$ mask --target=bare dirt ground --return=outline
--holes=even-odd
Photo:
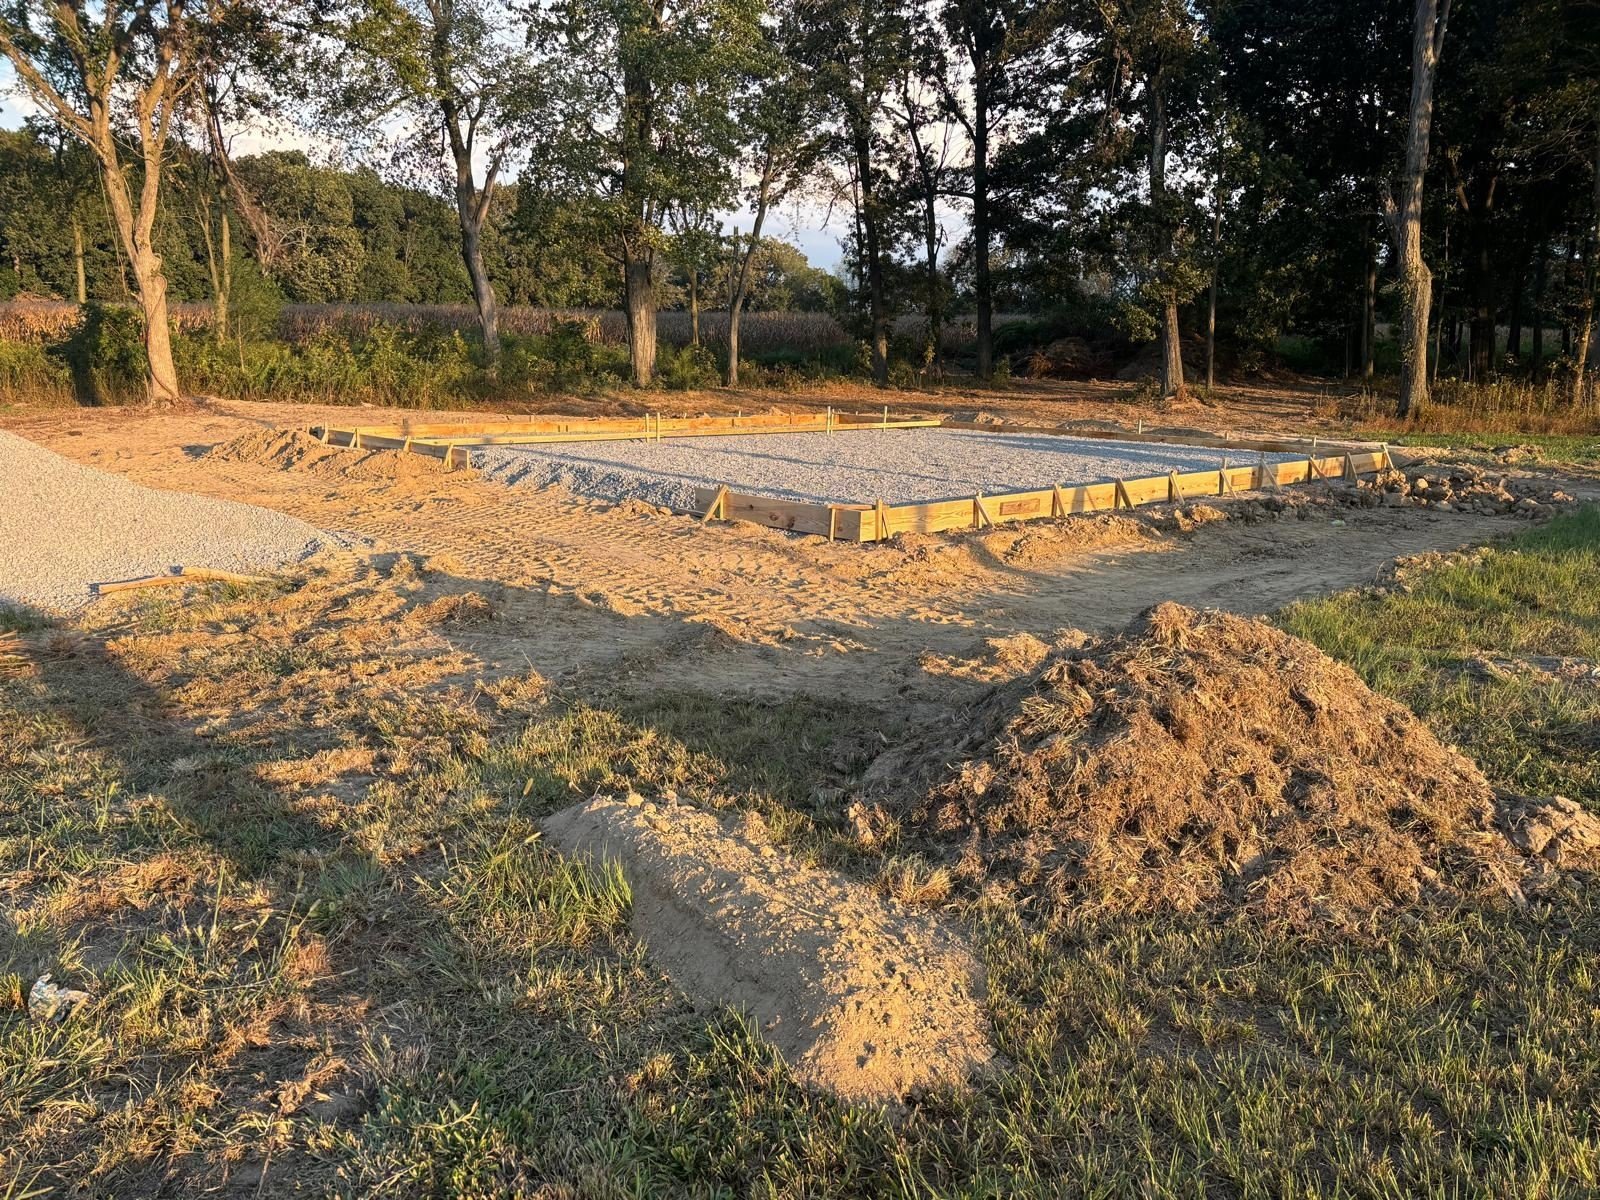
[[[547,678],[576,685],[651,689],[658,685],[767,698],[809,693],[872,703],[945,708],[1037,663],[1037,647],[1068,629],[1112,631],[1163,599],[1259,615],[1299,597],[1369,582],[1394,557],[1456,548],[1525,526],[1517,517],[1310,505],[1269,520],[1214,520],[1198,526],[1155,511],[859,546],[667,515],[641,505],[604,506],[560,491],[511,488],[405,456],[320,449],[272,454],[267,436],[248,440],[245,453],[217,449],[248,434],[350,418],[356,410],[214,401],[172,410],[61,410],[0,416],[1,424],[70,458],[158,487],[263,505],[357,539],[356,555],[420,554],[429,597],[476,592],[489,604],[493,619],[462,624],[451,640],[487,673],[531,667]],[[1199,406],[1167,421],[1217,429],[1290,430],[1314,427],[1314,393],[1267,394],[1241,389],[1224,404]],[[1039,385],[997,404],[993,394],[912,396],[895,407],[980,408],[1012,419],[1129,418],[1110,400],[1081,397],[1085,384],[1055,400]],[[826,390],[802,395],[762,394],[763,403],[797,407],[849,400]],[[711,397],[674,399],[676,411],[704,411]],[[359,419],[374,423],[392,418],[381,410],[361,409]],[[736,407],[743,395],[715,395],[716,407]],[[598,401],[565,406],[602,411]]]

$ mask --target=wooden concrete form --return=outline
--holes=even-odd
[[[978,528],[1016,521],[1115,511],[1154,503],[1181,502],[1338,478],[1352,479],[1388,468],[1393,463],[1386,448],[1295,460],[1080,485],[1054,485],[1043,489],[985,494],[936,502],[897,505],[804,503],[733,493],[726,487],[696,489],[697,509],[709,515],[856,542],[878,541],[909,532],[930,533]]]
[[[385,425],[312,428],[310,432],[326,444],[361,449],[390,449],[440,458],[448,468],[468,466],[471,448],[583,442],[936,427],[992,434],[1025,434],[1240,450],[1261,454],[1258,464],[1192,472],[1006,492],[912,504],[803,502],[736,493],[728,485],[710,484],[696,490],[695,512],[705,520],[748,521],[768,527],[855,542],[879,541],[907,532],[930,533],[992,526],[1007,522],[1129,509],[1153,503],[1182,502],[1339,478],[1354,479],[1395,465],[1387,446],[1371,450],[1333,442],[1334,454],[1323,454],[1320,439],[1210,435],[1202,431],[1085,429],[984,423],[954,419],[893,416],[886,407],[879,413],[771,413],[713,417],[561,418],[486,417],[468,422],[407,421]],[[1267,464],[1266,453],[1306,454],[1306,458]]]
[[[488,418],[472,422],[438,422],[408,421],[397,424],[346,427],[316,426],[309,431],[326,444],[365,449],[397,449],[443,459],[449,467],[465,465],[466,455],[457,452],[485,446],[510,446],[626,440],[658,441],[670,438],[853,431],[937,427],[943,423],[940,418],[893,416],[886,407],[881,414],[837,412],[830,408],[820,414],[790,413],[674,418],[649,413],[637,418]]]

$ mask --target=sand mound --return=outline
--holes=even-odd
[[[1354,673],[1309,644],[1258,621],[1169,604],[1155,608],[1125,637],[1090,643],[1051,662],[1027,683],[997,691],[979,715],[977,754],[924,798],[921,816],[937,834],[967,840],[962,870],[983,885],[1039,890],[1063,900],[1121,913],[1239,909],[1297,928],[1366,926],[1379,914],[1432,892],[1492,889],[1518,894],[1523,858],[1496,827],[1496,799],[1490,786],[1470,760],[1443,746],[1410,711],[1373,693]]]
[[[243,434],[210,450],[206,457],[226,462],[256,464],[283,470],[297,470],[317,475],[352,479],[391,480],[431,479],[446,474],[443,462],[430,456],[385,450],[354,450],[326,445],[302,430],[286,429],[262,429]]]
[[[308,459],[319,460],[335,452],[330,448],[301,430],[261,429],[246,433],[214,447],[206,454],[208,458],[222,461],[266,464],[286,469],[297,466]]]
[[[960,939],[930,917],[903,909],[866,888],[824,870],[807,867],[771,845],[758,819],[748,818],[736,833],[707,812],[680,805],[634,799],[598,799],[563,811],[545,821],[545,832],[559,848],[618,863],[633,890],[633,925],[655,962],[682,990],[700,1001],[746,1010],[802,1082],[860,1101],[891,1102],[934,1085],[960,1083],[995,1057],[980,999],[984,986],[980,964]]]

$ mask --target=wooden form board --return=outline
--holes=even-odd
[[[1366,444],[1314,438],[1274,437],[1243,433],[1220,436],[1197,430],[1134,430],[1020,425],[1001,425],[959,420],[951,418],[940,423],[945,428],[1001,434],[1022,433],[1074,438],[1182,445],[1210,448],[1261,451],[1276,453],[1301,453],[1314,454],[1320,449],[1336,449],[1342,452],[1351,449],[1364,449]]]
[[[675,418],[649,414],[636,418],[602,419],[566,418],[486,418],[471,422],[403,422],[399,424],[341,427],[313,427],[311,433],[329,445],[416,450],[420,447],[513,445],[620,440],[654,440],[694,436],[721,436],[773,433],[841,432],[850,430],[923,428],[941,425],[939,418],[894,416],[886,410],[879,414],[837,412],[830,409],[822,413],[787,413]]]
[[[1224,496],[1234,492],[1344,478],[1378,471],[1390,464],[1386,450],[1373,451],[1092,484],[992,494],[930,503],[889,505],[799,503],[738,494],[721,487],[696,489],[697,510],[707,513],[715,503],[720,516],[798,532],[813,533],[853,542],[879,541],[902,533],[962,530],[1017,521],[1110,511],[1150,504]]]
[[[905,505],[797,502],[736,493],[724,484],[696,489],[696,511],[710,519],[744,520],[774,528],[857,542],[882,540],[902,533],[959,530],[1024,520],[1109,511],[1155,503],[1182,501],[1370,473],[1395,464],[1387,446],[1377,451],[1310,439],[1241,436],[1224,438],[1199,432],[1104,430],[997,424],[957,420],[828,411],[820,418],[810,413],[778,413],[709,417],[665,418],[654,415],[617,419],[486,417],[469,422],[406,422],[382,426],[313,427],[311,433],[327,444],[368,449],[392,449],[439,458],[449,467],[467,467],[471,447],[731,435],[938,427],[994,434],[1024,433],[1280,453],[1311,451],[1306,458],[1285,462],[990,495]],[[1341,453],[1316,455],[1323,446]]]

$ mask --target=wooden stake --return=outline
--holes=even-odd
[[[1130,510],[1134,507],[1128,492],[1122,479],[1118,478],[1115,482],[1116,484],[1115,499],[1113,507],[1115,509],[1117,501]]]
[[[1178,481],[1177,472],[1171,469],[1168,476],[1169,490],[1169,501],[1181,503],[1186,502]]]
[[[1346,452],[1343,461],[1344,478],[1352,482],[1358,480],[1359,477],[1355,467],[1353,459],[1350,453]]]
[[[358,427],[351,432],[350,448],[355,449],[360,449],[360,443],[361,429]]]
[[[973,528],[981,528],[985,524],[992,528],[995,523],[992,517],[984,505],[981,491],[974,496],[973,504],[974,508]]]
[[[91,584],[92,595],[102,596],[125,591],[192,582],[224,582],[239,585],[250,585],[276,582],[273,577],[244,575],[221,570],[201,568],[181,568],[174,572],[119,581]]]
[[[718,517],[726,520],[726,508],[729,491],[727,485],[720,485],[717,493],[702,520],[703,525]]]
[[[1051,513],[1052,517],[1062,517],[1066,515],[1066,509],[1065,500],[1059,484],[1052,483],[1052,508]]]
[[[883,428],[887,430],[889,422],[889,409],[886,404],[883,408]]]
[[[885,540],[888,535],[888,509],[880,496],[876,501],[875,508],[877,540]]]
[[[831,505],[828,508],[829,521],[828,528],[828,537],[830,542],[834,541],[836,536],[837,516],[838,509]]]

